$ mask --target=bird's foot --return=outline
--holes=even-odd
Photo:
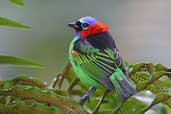
[[[84,94],[81,98],[79,103],[81,104],[79,105],[84,105],[85,101],[90,102],[90,97],[89,99],[90,94],[94,92],[96,89],[95,87],[90,87],[88,91],[87,90],[86,94]]]
[[[83,95],[80,99],[80,102],[79,102],[82,106],[85,102],[85,101],[89,103],[90,102],[90,98],[88,94]]]

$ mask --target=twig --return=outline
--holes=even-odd
[[[75,85],[79,83],[77,82],[81,81],[77,78],[75,78],[71,83],[67,90],[69,91],[67,92],[71,92]]]
[[[93,113],[91,114],[98,114],[98,111],[100,107],[103,102],[105,97],[109,94],[110,90],[106,89],[103,93],[103,94],[101,98],[96,106],[96,107]]]
[[[68,61],[60,77],[59,83],[58,86],[60,90],[62,85],[62,84],[66,75],[67,74],[71,67],[71,65],[69,61]]]
[[[68,61],[63,70],[62,73],[57,74],[56,78],[54,79],[51,85],[52,85],[52,88],[55,88],[59,81],[59,85],[58,85],[60,89],[61,87],[63,82],[66,75],[71,67],[71,65],[69,61]]]
[[[60,72],[58,75],[57,73],[56,79],[55,77],[52,83],[51,88],[55,88],[57,84],[59,81],[60,77],[62,74]]]

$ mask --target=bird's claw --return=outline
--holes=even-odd
[[[87,90],[86,94],[84,94],[81,98],[79,103],[81,104],[79,105],[83,105],[86,100],[89,104],[90,100],[89,95],[95,91],[97,89],[94,87],[90,87],[88,91]]]
[[[83,105],[85,101],[89,103],[90,102],[90,98],[89,95],[86,95],[82,96],[80,100],[80,104]]]

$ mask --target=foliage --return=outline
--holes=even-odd
[[[19,65],[24,66],[37,67],[41,67],[44,66],[36,62],[29,60],[27,60],[25,59],[12,56],[10,56],[0,55],[0,64],[4,64]]]
[[[23,0],[10,0],[11,2],[17,5],[22,6],[24,5]]]
[[[112,111],[113,113],[114,114],[129,114],[133,113],[138,114],[143,114],[149,110],[149,109],[154,111],[157,114],[157,113],[162,114],[168,114],[168,111],[171,111],[171,95],[169,92],[169,90],[171,86],[171,70],[161,64],[145,63],[137,63],[139,64],[127,65],[129,69],[129,76],[135,84],[136,88],[138,92],[137,94],[122,102],[121,102],[116,94],[117,93],[111,93],[111,94],[107,96],[100,109],[98,114],[111,114]],[[80,97],[87,91],[88,87],[86,85],[82,85],[78,80],[77,81],[71,67],[70,70],[66,70],[69,65],[66,65],[68,66],[64,69],[65,71],[65,75],[64,76],[62,72],[61,76],[57,78],[58,86],[58,88],[61,88],[61,84],[64,80],[64,78],[67,80],[70,85],[67,90],[67,95],[68,95],[72,98]],[[92,94],[90,103],[86,103],[85,105],[86,109],[90,112],[93,112],[101,95],[103,92],[103,90],[99,90]],[[153,101],[149,103],[142,101],[145,99],[150,99]],[[149,91],[154,94],[148,94],[147,89]],[[158,105],[156,104],[162,103],[162,105]],[[165,113],[163,112],[161,113],[164,109]],[[158,108],[158,107],[162,107],[163,108]],[[60,80],[58,80],[58,78],[60,78]]]
[[[0,64],[11,64],[15,65],[30,66],[39,67],[44,66],[36,62],[28,60],[26,60],[22,58],[14,57],[12,56],[0,55]],[[23,28],[28,29],[29,27],[30,26],[24,25],[22,24],[12,20],[8,19],[4,17],[0,17],[0,26],[5,26],[19,28]],[[23,5],[21,4],[25,5],[22,3],[22,0],[10,0],[11,2],[20,5],[18,4]]]
[[[18,22],[14,21],[10,19],[8,19],[4,17],[0,17],[0,26],[5,26],[19,28],[25,28],[26,29],[31,28],[29,26],[22,24]],[[10,0],[11,2],[17,5],[23,6],[24,4],[22,0]]]
[[[93,112],[101,95],[104,90],[98,90],[94,93],[93,93],[91,97],[90,102],[85,104],[84,109],[76,102],[87,90],[89,88],[85,85],[82,85],[76,77],[71,67],[68,62],[67,66],[64,70],[57,78],[52,84],[55,84],[53,87],[57,84],[57,88],[48,89],[46,82],[26,76],[17,76],[16,78],[9,80],[5,80],[0,82],[0,104],[1,106],[0,113],[9,113],[18,114],[22,113],[25,114],[30,113],[35,114],[33,113],[46,114],[59,114],[57,113],[63,114],[67,113],[74,114],[85,114]],[[133,80],[136,85],[136,88],[139,93],[122,102],[119,99],[115,92],[107,96],[103,102],[103,103],[99,110],[98,114],[111,114],[112,111],[115,114],[128,114],[132,113],[137,114],[143,114],[149,110],[153,110],[157,114],[157,113],[162,114],[168,114],[168,111],[171,111],[171,99],[171,95],[168,91],[170,86],[171,80],[170,81],[171,72],[169,71],[171,70],[160,64],[144,63],[138,63],[140,64],[129,65],[129,77]],[[152,102],[148,104],[143,101],[143,98],[151,98],[153,96]],[[66,87],[64,81],[66,79],[70,86],[66,89],[60,89]],[[161,81],[162,77],[167,78],[167,85]],[[150,95],[146,94],[146,90],[150,90],[154,95]],[[160,103],[161,105],[156,105]],[[142,100],[139,100],[140,97]]]
[[[103,90],[98,90],[91,95],[90,103],[85,103],[84,108],[77,102],[82,95],[88,90],[88,85],[84,85],[81,83],[79,83],[79,80],[75,75],[69,62],[64,69],[55,79],[51,84],[51,88],[47,86],[46,82],[42,81],[43,80],[33,78],[29,76],[20,75],[13,79],[9,80],[0,80],[0,113],[11,114],[73,114],[85,114],[92,113],[97,106],[98,102],[102,96]],[[168,114],[168,112],[171,112],[171,69],[168,68],[161,64],[145,63],[141,63],[130,65],[126,63],[129,72],[129,76],[132,80],[135,85],[136,89],[138,93],[123,101],[120,100],[115,92],[109,94],[102,103],[103,103],[98,112],[94,112],[93,114],[130,114],[144,114],[149,110],[154,111],[155,114]],[[40,67],[42,65],[32,61],[12,56],[8,56],[0,55],[0,64],[6,64],[28,66],[36,66]],[[30,28],[27,26],[3,17],[0,17],[0,26],[4,26],[22,28]],[[23,6],[24,4],[22,0],[11,0],[9,1],[19,6]],[[152,101],[150,102],[144,100],[149,99]],[[70,85],[67,88],[66,85]],[[149,95],[149,91],[151,92]]]
[[[3,17],[0,17],[0,25],[2,26],[6,26],[18,28],[24,28],[28,29],[29,27],[25,25],[19,23]]]
[[[86,112],[74,101],[65,97],[60,96],[53,91],[53,90],[46,88],[47,87],[45,82],[32,78],[30,78],[26,76],[19,76],[11,80],[9,80],[1,81],[0,86],[0,112],[1,113],[24,114],[50,114],[68,114],[66,113],[75,114],[86,114]]]

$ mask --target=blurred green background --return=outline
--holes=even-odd
[[[67,61],[68,56],[68,52],[69,42],[72,40],[74,33],[68,26],[67,28],[67,23],[88,15],[94,17],[110,26],[110,30],[116,41],[118,47],[124,59],[131,63],[144,62],[159,62],[167,66],[171,66],[170,60],[171,56],[170,50],[171,48],[170,41],[171,43],[171,31],[171,13],[170,0],[77,0],[73,1],[65,0],[24,0],[25,6],[23,7],[16,7],[15,5],[11,5],[9,1],[1,0],[0,7],[0,16],[6,17],[17,21],[30,26],[32,28],[28,30],[23,30],[19,29],[4,27],[0,27],[0,55],[12,55],[26,58],[34,60],[45,65],[45,68],[28,68],[9,66],[10,65],[3,66],[5,65],[0,66],[0,79],[8,79],[19,74],[27,74],[34,77],[42,77],[40,78],[49,82],[54,78],[59,71],[61,71]]]

